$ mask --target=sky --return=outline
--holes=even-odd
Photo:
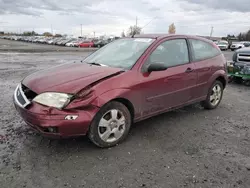
[[[15,32],[21,32],[34,30],[39,33],[49,32],[79,36],[81,35],[81,24],[83,35],[114,35],[120,35],[123,31],[126,33],[129,27],[136,24],[136,16],[138,26],[143,27],[143,33],[168,33],[168,27],[171,23],[175,23],[176,29],[176,33],[183,34],[200,35],[209,36],[213,26],[213,36],[225,36],[228,34],[236,34],[246,31],[250,28],[250,0],[225,0],[224,2],[217,0],[0,0],[0,31]]]

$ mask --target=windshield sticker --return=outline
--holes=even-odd
[[[142,38],[138,38],[133,41],[140,42],[144,42],[148,43],[152,41],[152,39]]]

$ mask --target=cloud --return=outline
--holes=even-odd
[[[208,35],[212,26],[214,26],[214,35],[222,36],[229,34],[236,34],[248,29],[248,19],[250,15],[250,6],[248,0],[244,4],[244,0],[239,0],[235,1],[229,0],[222,6],[218,5],[219,0],[202,1],[200,0],[119,0],[116,1],[112,0],[45,0],[0,0],[0,22],[6,22],[0,25],[0,30],[11,31],[22,31],[35,29],[36,32],[43,32],[51,30],[51,24],[53,27],[53,31],[57,33],[65,33],[72,34],[77,36],[81,33],[79,25],[83,24],[83,34],[91,34],[95,31],[97,35],[105,34],[114,34],[119,35],[124,29],[125,33],[130,26],[135,24],[136,16],[138,19],[138,25],[142,27],[146,25],[143,29],[144,33],[167,33],[169,25],[174,22],[178,33],[191,34]]]
[[[85,12],[90,12],[92,13],[90,5],[91,6],[95,4],[95,3],[99,3],[102,1],[96,0],[92,0],[90,4],[89,2],[91,1],[83,0],[76,0],[72,1],[64,0],[57,1],[59,0],[35,0],[37,1],[31,0],[0,0],[0,13],[3,14],[22,14],[26,15],[39,16],[43,15],[43,11],[45,10],[54,11],[61,13],[65,13],[70,12],[75,13],[84,11]],[[31,10],[29,9],[33,9],[33,11]],[[95,12],[93,11],[93,13],[97,13]],[[101,9],[100,12],[102,12]]]
[[[250,12],[250,1],[248,0],[227,0],[224,2],[217,0],[207,0],[209,1],[201,0],[183,0],[185,1],[194,4],[202,5],[209,8],[218,9],[226,10],[230,11],[243,12]]]

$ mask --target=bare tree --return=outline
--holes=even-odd
[[[135,25],[136,26],[130,26],[128,31],[127,34],[129,36],[135,35],[136,34],[140,34],[142,30],[142,28]]]
[[[43,36],[49,37],[54,36],[49,32],[45,32],[44,31]]]
[[[168,33],[171,34],[175,34],[176,32],[176,28],[173,22],[170,26],[169,24],[169,28]]]
[[[121,37],[126,37],[124,31],[121,33]]]
[[[60,34],[56,34],[53,36],[58,37],[62,37],[62,35]]]
[[[250,30],[246,31],[248,32],[243,32],[238,35],[237,38],[241,41],[250,41]]]

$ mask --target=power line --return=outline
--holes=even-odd
[[[148,25],[155,19],[157,18],[157,16],[152,19],[146,24],[140,29],[143,29],[144,28]]]

